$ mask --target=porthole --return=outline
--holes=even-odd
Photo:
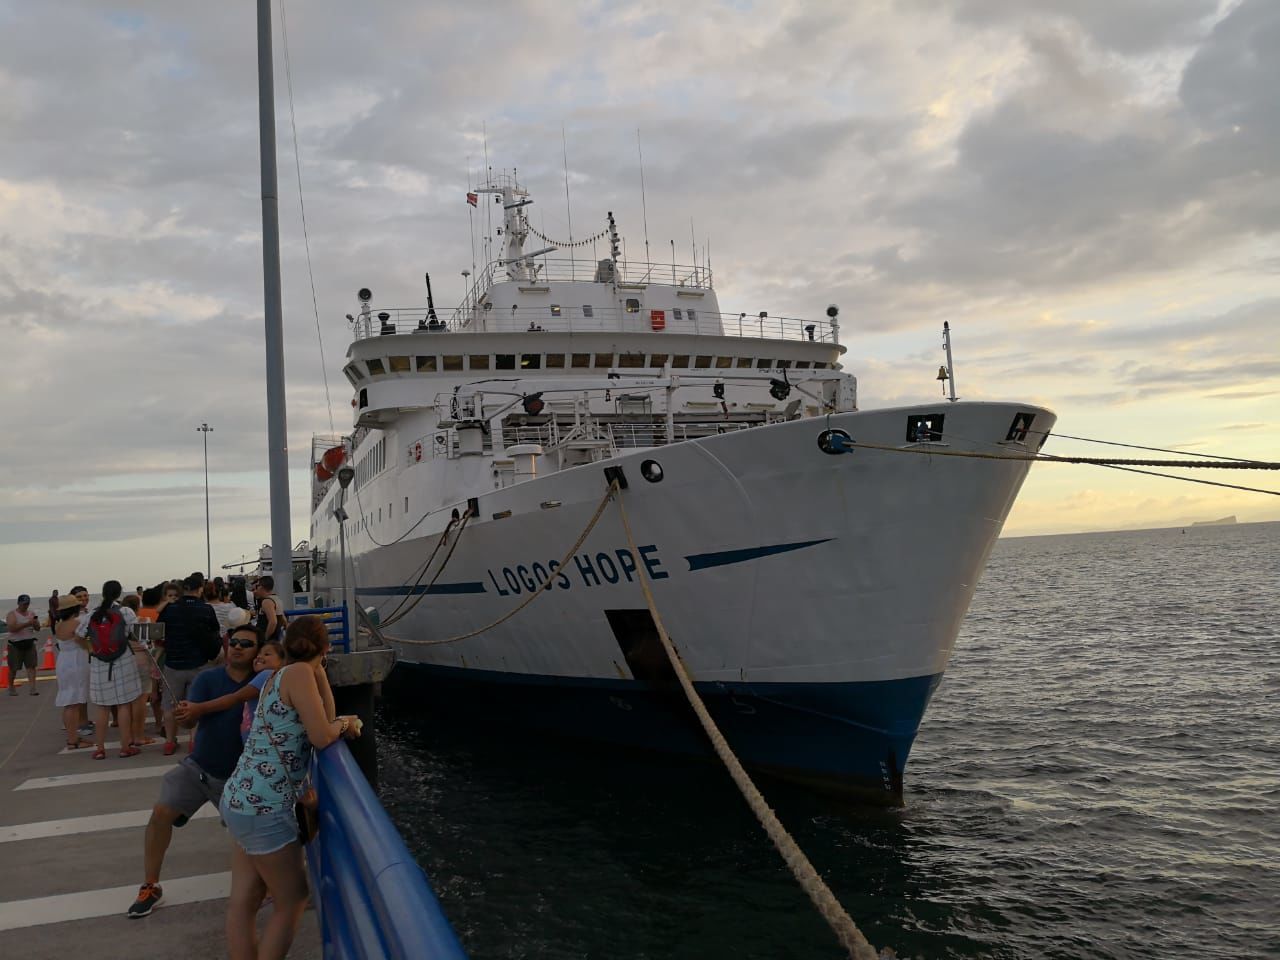
[[[657,461],[649,459],[642,462],[640,469],[642,477],[647,481],[653,483],[661,482],[664,478],[664,470]]]

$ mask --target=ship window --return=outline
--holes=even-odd
[[[810,361],[805,360],[797,361],[795,365],[796,369],[808,369],[810,365]]]
[[[640,368],[644,366],[644,361],[645,357],[643,353],[623,353],[619,355],[618,367],[623,368]]]
[[[385,368],[382,360],[377,358],[367,360],[367,365],[371,376],[381,375],[381,374],[385,373]]]
[[[548,368],[562,369],[565,365],[565,356],[562,354],[547,354],[545,360],[545,366]]]
[[[813,364],[813,369],[826,369],[829,365],[825,362],[819,361],[815,361]]]
[[[344,368],[344,372],[352,386],[356,386],[359,381],[364,379],[364,376],[355,364],[351,364]]]
[[[521,361],[520,365],[522,369],[541,369],[541,354],[535,353],[526,353],[521,355]]]
[[[671,366],[674,368],[689,368],[689,355],[674,355],[671,362]]]
[[[416,359],[417,372],[436,372],[437,368],[437,357],[433,356],[418,356]]]
[[[748,369],[752,367],[752,358],[748,357],[740,357],[736,359],[735,366],[740,369],[744,368]]]
[[[366,408],[368,405],[368,399],[367,388],[362,388],[359,393],[359,408]]]
[[[649,366],[653,368],[662,368],[667,362],[668,358],[668,354],[651,354],[649,361]]]
[[[779,368],[784,369],[788,369],[792,366],[792,361],[785,359],[779,359],[778,364]]]
[[[402,373],[410,372],[410,360],[408,356],[393,356],[389,358],[389,363],[391,372]]]
[[[612,353],[601,354],[597,353],[594,357],[594,367],[598,369],[607,369],[613,366],[614,356]]]
[[[404,512],[407,516],[409,508],[409,503],[407,495],[404,499]]]
[[[561,317],[562,313],[561,306],[558,304],[550,304],[550,315],[553,317]]]
[[[696,326],[697,318],[696,311],[692,308],[687,309],[688,320]]]
[[[762,358],[757,360],[756,365],[757,369],[771,369],[774,365],[774,360]]]
[[[463,369],[463,357],[460,355],[446,355],[442,357],[442,367],[444,371],[459,371]]]
[[[732,358],[728,357],[721,357],[719,356],[715,358],[715,367],[718,369],[730,368],[732,363]]]
[[[922,415],[910,415],[907,419],[906,441],[911,442],[934,442],[942,440],[943,432],[944,414],[938,413],[933,413]]]
[[[1035,417],[1035,413],[1019,412],[1014,418],[1005,439],[1008,442],[1025,442]]]
[[[708,355],[701,355],[696,357],[695,364],[695,368],[701,369],[710,368],[713,358]]]
[[[572,353],[571,364],[572,368],[586,368],[590,366],[591,355],[586,353]]]
[[[490,369],[490,356],[485,353],[480,355],[469,355],[469,369],[474,370],[486,370]]]
[[[582,306],[582,314],[584,318],[593,318],[594,315],[593,310],[593,306],[588,304]]]
[[[511,370],[515,369],[515,354],[498,354],[495,358],[495,368],[501,370]]]
[[[627,298],[625,302],[625,309],[627,313],[638,313],[640,309],[640,301],[636,298]]]
[[[672,312],[673,314],[673,320],[678,321],[683,319],[682,308],[673,308]]]

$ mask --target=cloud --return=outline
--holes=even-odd
[[[1063,4],[1057,0],[958,0],[954,5],[956,18],[985,26],[999,26],[1017,20],[1056,24],[1069,23],[1077,26],[1101,46],[1124,54],[1141,54],[1169,46],[1193,43],[1203,36],[1207,22],[1217,11],[1217,0],[1128,0],[1124,4],[1104,0],[1075,0],[1070,4]]]

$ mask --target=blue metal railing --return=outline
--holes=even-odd
[[[287,620],[296,616],[311,615],[319,615],[325,622],[329,630],[331,645],[345,653],[350,652],[350,639],[349,620],[345,605],[330,607],[308,608],[291,609],[284,612]]]
[[[319,832],[305,850],[316,896],[325,960],[382,960],[467,960],[465,955],[422,870],[414,860],[342,740],[315,754],[313,776],[319,795]]]

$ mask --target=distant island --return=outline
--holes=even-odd
[[[1216,520],[1198,521],[1193,522],[1192,526],[1207,526],[1230,525],[1238,523],[1235,515],[1231,515]]]

